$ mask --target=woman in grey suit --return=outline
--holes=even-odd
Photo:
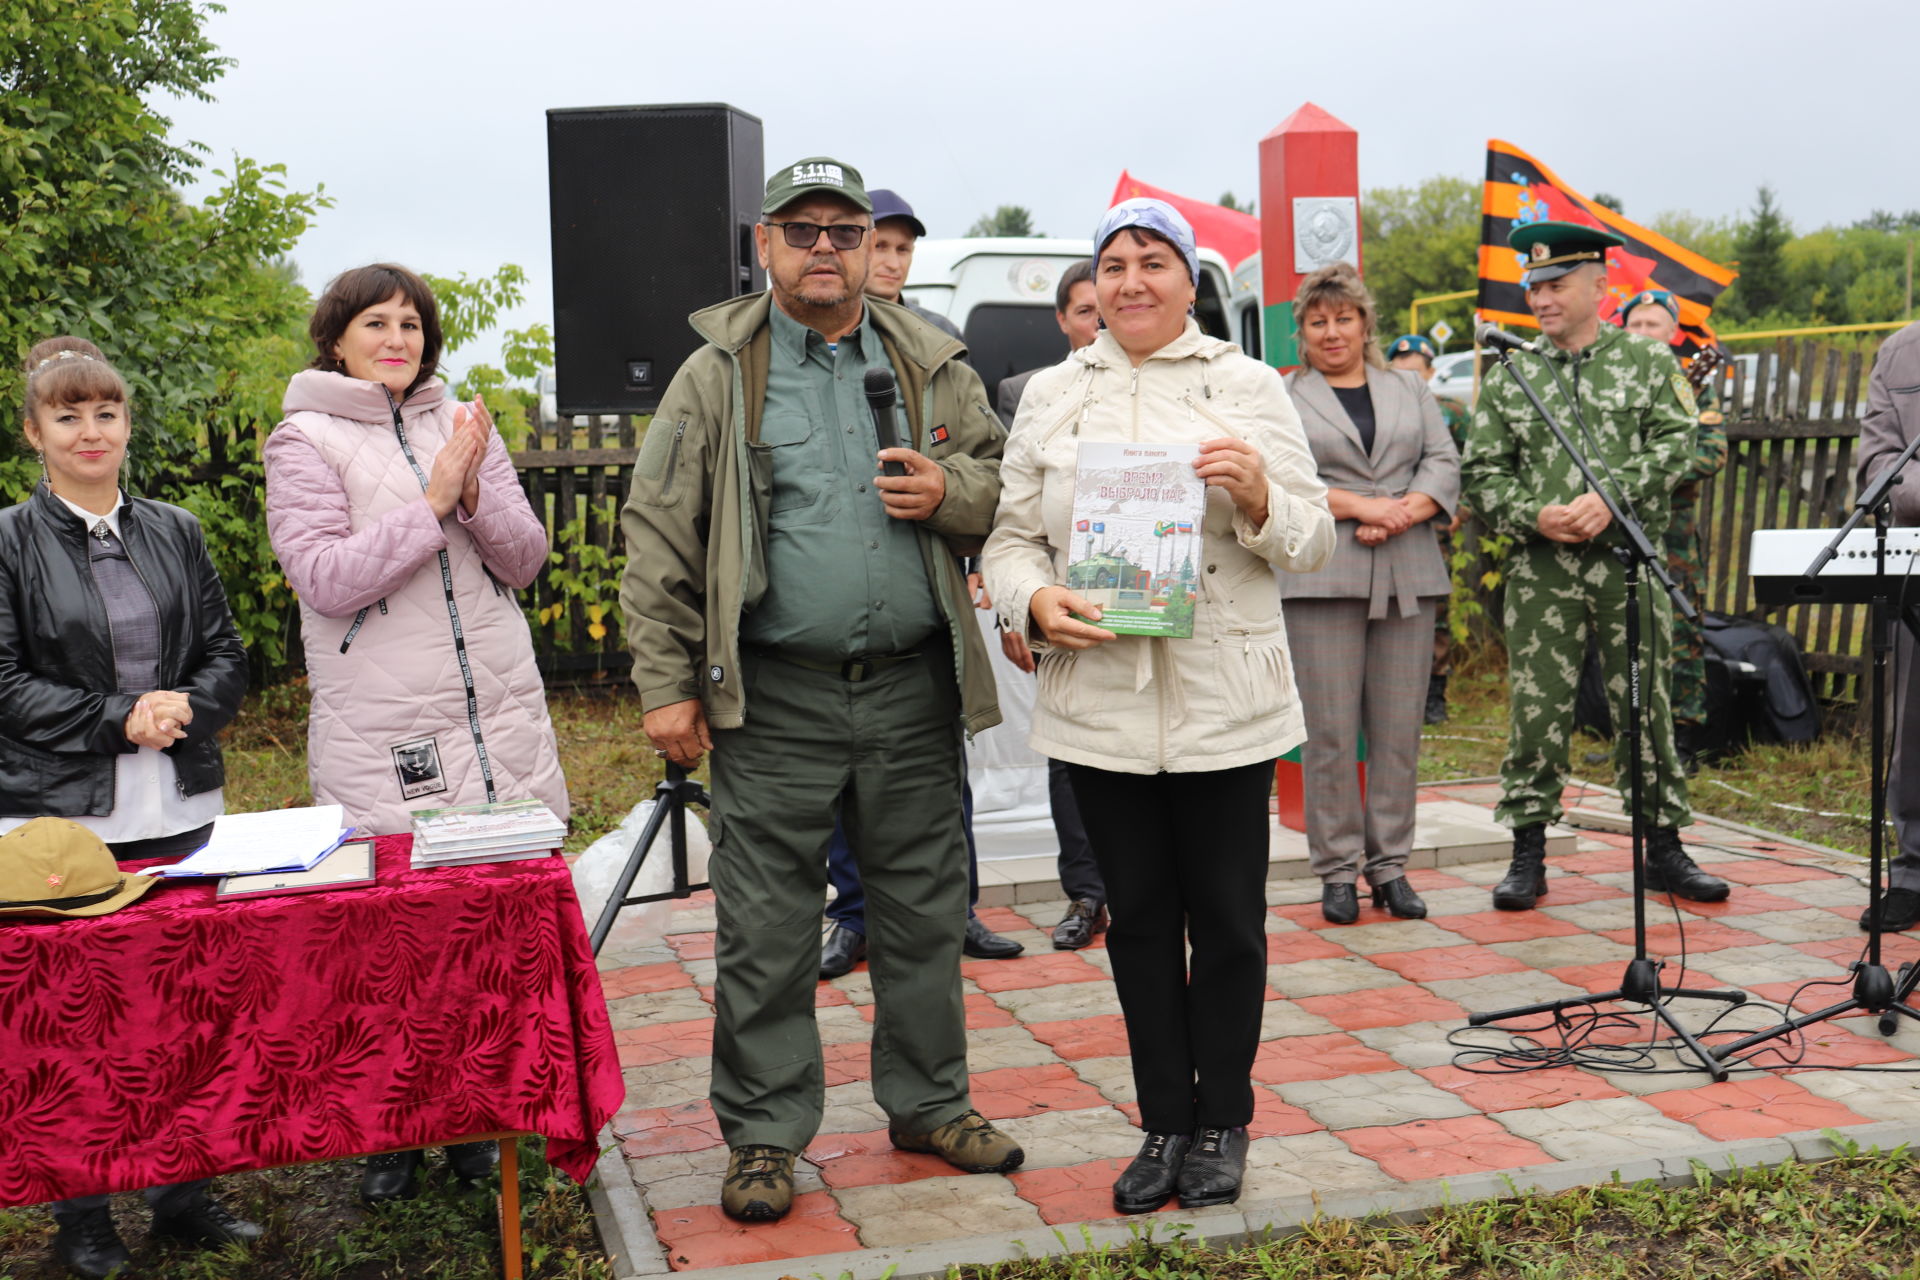
[[[1301,750],[1311,868],[1323,881],[1322,915],[1337,925],[1358,920],[1357,878],[1365,873],[1374,905],[1406,919],[1426,916],[1426,906],[1404,878],[1414,832],[1418,749],[1429,673],[1436,600],[1451,589],[1431,523],[1448,524],[1459,495],[1459,458],[1436,400],[1418,375],[1387,369],[1378,348],[1374,300],[1352,267],[1340,263],[1311,273],[1292,304],[1306,366],[1286,378],[1338,525],[1334,557],[1319,574],[1280,576],[1309,740]],[[1363,802],[1354,760],[1364,731],[1367,757],[1367,794]]]

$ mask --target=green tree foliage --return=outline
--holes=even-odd
[[[1784,250],[1793,237],[1792,226],[1777,204],[1772,187],[1761,184],[1750,217],[1743,221],[1736,235],[1734,247],[1740,276],[1719,302],[1720,307],[1730,319],[1741,320],[1757,318],[1789,307]]]
[[[1590,198],[1593,202],[1617,213],[1624,213],[1623,203],[1619,197],[1606,192],[1597,192]]]
[[[1043,235],[1034,229],[1031,212],[1023,206],[1013,205],[1001,205],[990,214],[984,214],[971,225],[965,235],[970,238],[985,237],[1025,237]]]
[[[511,448],[524,444],[530,424],[529,414],[538,398],[531,390],[514,382],[532,380],[543,368],[551,368],[554,359],[551,327],[541,322],[521,329],[504,331],[501,340],[502,367],[483,364],[468,366],[453,381],[455,394],[464,400],[483,395],[496,424]],[[471,279],[463,273],[453,278],[424,275],[438,303],[446,348],[449,354],[494,327],[501,312],[524,302],[525,270],[509,262],[489,277]]]
[[[1683,247],[1713,262],[1724,264],[1732,263],[1739,255],[1735,245],[1739,226],[1731,219],[1702,217],[1686,211],[1667,211],[1657,215],[1646,223],[1647,227]]]
[[[220,183],[198,206],[179,194],[205,171],[205,148],[173,141],[154,103],[168,95],[208,100],[208,87],[229,65],[203,33],[204,20],[217,6],[174,0],[13,0],[0,10],[0,401],[20,404],[23,356],[36,340],[65,332],[87,337],[106,350],[131,384],[135,432],[128,468],[129,488],[185,506],[201,518],[244,637],[261,662],[277,666],[284,657],[285,619],[292,602],[265,541],[254,423],[274,421],[287,372],[304,364],[302,330],[309,300],[284,259],[317,211],[328,203],[322,192],[287,191],[280,167],[237,156],[212,174]],[[29,491],[35,470],[11,432],[0,465],[0,497],[16,501]]]
[[[1417,186],[1368,190],[1362,201],[1363,261],[1366,280],[1378,304],[1381,335],[1387,341],[1405,329],[1410,302],[1416,298],[1476,288],[1482,185],[1468,179],[1441,175],[1426,179]],[[1471,333],[1472,299],[1421,307],[1419,321],[1423,331],[1442,318],[1461,336]]]
[[[1249,200],[1244,203],[1239,202],[1232,191],[1227,191],[1222,194],[1216,203],[1225,209],[1236,210],[1250,215],[1256,215],[1255,201]]]

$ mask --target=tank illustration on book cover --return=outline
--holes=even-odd
[[[1075,479],[1072,538],[1065,586],[1103,610],[1098,625],[1117,634],[1185,638],[1192,637],[1197,555],[1206,499],[1206,486],[1192,468],[1199,451],[1198,445],[1082,442],[1079,446]]]

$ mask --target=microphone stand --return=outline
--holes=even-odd
[[[1854,983],[1848,999],[1808,1014],[1789,1017],[1777,1025],[1721,1046],[1716,1053],[1722,1062],[1761,1043],[1791,1034],[1802,1027],[1862,1010],[1879,1014],[1878,1028],[1884,1036],[1893,1034],[1901,1016],[1920,1021],[1920,1013],[1905,1002],[1920,982],[1920,965],[1909,962],[1901,966],[1897,983],[1888,974],[1882,960],[1882,918],[1886,790],[1885,729],[1887,681],[1893,614],[1885,556],[1894,485],[1901,482],[1901,472],[1920,450],[1920,435],[1916,435],[1892,464],[1860,494],[1849,517],[1802,575],[1804,586],[1811,588],[1820,571],[1836,556],[1844,539],[1871,516],[1874,521],[1875,557],[1870,611],[1872,658],[1871,699],[1869,926],[1866,958],[1853,964]],[[1903,610],[1904,625],[1915,631],[1914,617]]]
[[[1630,818],[1634,945],[1634,957],[1628,962],[1619,989],[1468,1016],[1470,1026],[1547,1013],[1558,1015],[1566,1009],[1615,1002],[1644,1005],[1657,1021],[1665,1025],[1716,1083],[1727,1079],[1728,1069],[1673,1015],[1667,1003],[1674,998],[1706,999],[1737,1006],[1746,1002],[1746,993],[1661,986],[1660,971],[1665,963],[1648,956],[1645,892],[1645,823],[1641,803],[1644,764],[1642,759],[1641,640],[1638,600],[1641,567],[1645,565],[1666,589],[1684,616],[1693,617],[1697,612],[1668,576],[1645,532],[1603,484],[1532,386],[1515,370],[1510,351],[1496,345],[1496,358],[1525,396],[1594,493],[1599,495],[1625,542],[1612,550],[1623,569],[1626,592],[1626,648],[1629,682],[1629,713],[1625,727],[1630,762],[1628,808]]]
[[[655,789],[655,807],[631,851],[616,887],[610,894],[590,935],[591,950],[597,957],[620,911],[627,906],[688,897],[694,892],[708,888],[708,883],[689,884],[689,857],[686,834],[686,806],[693,803],[711,809],[711,797],[699,783],[689,778],[685,769],[670,762],[665,765],[665,776]],[[674,887],[666,892],[634,896],[631,891],[636,876],[663,826],[668,827]]]

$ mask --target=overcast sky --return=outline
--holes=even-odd
[[[769,166],[825,152],[910,199],[934,236],[956,235],[996,204],[1025,204],[1050,235],[1088,237],[1121,172],[1200,199],[1257,194],[1257,142],[1306,100],[1357,129],[1362,187],[1409,185],[1435,173],[1479,177],[1490,136],[1527,149],[1577,190],[1618,195],[1631,218],[1679,208],[1710,217],[1739,213],[1764,180],[1799,229],[1920,205],[1920,167],[1911,163],[1920,6],[1907,3],[1668,3],[1314,4],[1220,0],[1208,5],[981,0],[873,5],[837,0],[511,0],[336,0],[320,7],[277,0],[232,0],[208,31],[236,65],[213,87],[214,103],[166,103],[177,137],[286,166],[296,187],[323,184],[334,199],[295,252],[310,289],[345,267],[388,258],[445,276],[521,263],[533,286],[516,323],[551,317],[545,115],[547,107],[724,101],[762,118]]]

